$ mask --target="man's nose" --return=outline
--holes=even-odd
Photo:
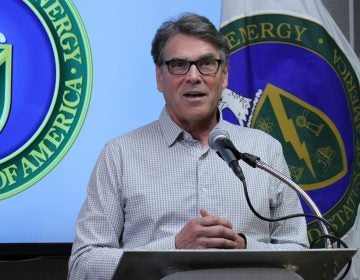
[[[187,74],[186,75],[187,78],[192,81],[196,81],[200,79],[201,74],[197,68],[195,64],[194,64],[192,65],[191,65]]]

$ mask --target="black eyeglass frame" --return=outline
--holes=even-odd
[[[216,74],[219,70],[220,66],[223,62],[223,60],[221,59],[202,59],[194,61],[187,60],[183,59],[173,59],[165,61],[164,62],[163,60],[162,65],[167,65],[168,70],[170,74],[178,76],[182,76],[187,74],[189,71],[192,65],[195,65],[200,74],[205,75],[211,75]],[[203,73],[199,68],[198,63],[203,62],[205,61],[216,61],[217,63],[217,67],[215,71],[213,72],[207,73]],[[189,63],[187,70],[183,73],[179,73],[179,74],[172,73],[172,71],[170,67],[170,63],[175,62],[173,61],[177,61]]]

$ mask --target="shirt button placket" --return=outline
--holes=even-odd
[[[209,199],[209,191],[208,187],[206,183],[206,174],[204,171],[204,161],[206,156],[207,155],[203,153],[198,157],[197,166],[197,176],[199,195],[199,207],[202,208],[208,209]]]

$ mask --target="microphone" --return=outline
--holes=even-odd
[[[323,237],[327,238],[325,242],[327,248],[333,248],[329,237],[334,238],[329,233],[325,225],[329,225],[329,223],[323,218],[321,213],[314,202],[312,200],[302,188],[292,181],[292,180],[270,166],[261,161],[259,157],[253,155],[248,153],[240,153],[233,144],[227,131],[215,127],[209,134],[208,143],[211,148],[215,150],[218,155],[225,161],[244,185],[245,196],[248,204],[252,212],[260,219],[271,222],[279,221],[300,216],[310,216],[317,219],[319,221]],[[246,182],[241,168],[238,163],[238,160],[242,160],[254,168],[258,167],[259,168],[274,176],[286,184],[299,194],[311,208],[315,215],[301,214],[287,216],[275,219],[266,218],[257,213],[251,203],[247,190]]]
[[[230,139],[229,133],[227,131],[217,128],[216,128],[211,131],[209,135],[208,142],[210,148],[214,149],[218,155],[220,157],[226,162],[236,175],[241,181],[245,180],[242,170],[238,163],[238,160],[241,159],[241,154],[237,150]]]

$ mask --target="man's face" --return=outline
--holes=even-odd
[[[217,106],[223,89],[227,86],[228,72],[227,67],[221,64],[219,70],[214,74],[203,75],[198,70],[195,65],[192,65],[187,73],[183,75],[174,75],[169,73],[167,65],[165,64],[156,68],[157,87],[163,94],[165,99],[167,111],[171,118],[181,127],[187,127],[192,124],[216,121],[216,116]],[[163,60],[167,61],[175,59],[182,59],[190,61],[197,61],[206,58],[220,59],[219,51],[210,44],[198,38],[188,35],[178,34],[168,40],[164,49],[163,56]]]

